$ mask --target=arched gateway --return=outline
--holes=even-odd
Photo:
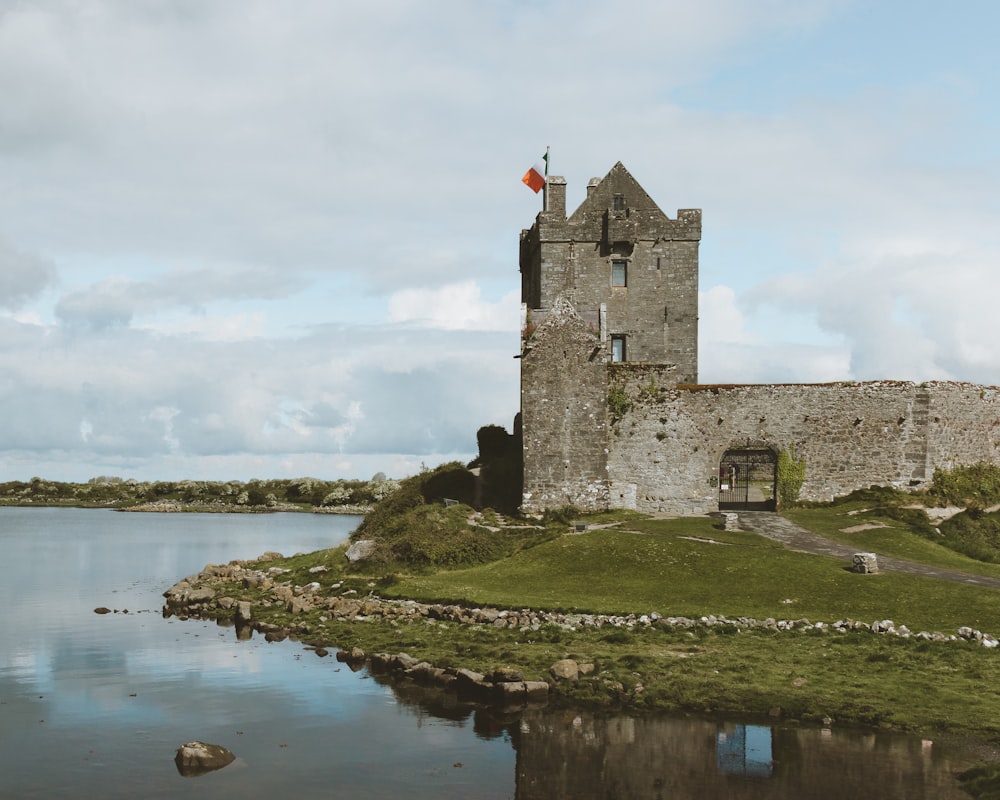
[[[728,450],[723,454],[719,468],[719,510],[776,510],[777,459],[776,455],[772,450],[765,448],[738,448]]]

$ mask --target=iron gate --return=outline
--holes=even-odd
[[[735,449],[726,451],[720,463],[719,474],[719,510],[775,510],[777,462],[774,452],[768,449]]]

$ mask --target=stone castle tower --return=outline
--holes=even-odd
[[[586,200],[567,218],[565,178],[550,177],[545,188],[545,210],[538,214],[535,224],[521,234],[520,255],[522,301],[536,326],[562,297],[598,329],[602,359],[674,365],[678,382],[697,383],[698,248],[701,235],[701,210],[680,210],[676,220],[665,215],[619,161],[603,180],[590,180]]]
[[[524,448],[525,510],[571,505],[602,507],[608,500],[607,450],[603,441],[608,426],[606,373],[593,366],[620,362],[658,364],[669,370],[674,383],[697,383],[698,248],[701,235],[701,210],[680,210],[675,220],[666,216],[619,161],[603,179],[591,179],[584,202],[567,217],[565,178],[550,177],[545,187],[544,208],[530,229],[522,231],[520,245],[524,345],[522,358],[521,407]],[[547,331],[544,344],[534,334],[543,328]]]
[[[1000,465],[1000,388],[966,383],[883,381],[769,385],[698,385],[698,249],[702,231],[700,209],[679,210],[674,220],[665,215],[620,162],[603,179],[590,181],[584,202],[567,216],[565,179],[551,176],[545,188],[544,209],[520,238],[520,267],[522,284],[521,433],[523,460],[522,510],[529,513],[572,505],[586,512],[621,507],[647,512],[700,514],[723,509],[775,508],[782,498],[824,500],[875,484],[917,489],[929,485],[935,471],[983,462]],[[785,478],[779,475],[778,462],[798,464]]]

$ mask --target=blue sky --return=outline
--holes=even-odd
[[[518,236],[541,206],[519,177],[550,145],[552,173],[566,176],[571,209],[584,198],[586,184],[621,160],[663,209],[702,208],[700,377],[705,383],[944,378],[997,384],[1000,350],[993,327],[998,261],[998,7],[991,3],[758,0],[591,2],[296,2],[0,0],[0,413],[0,479],[84,480],[101,474],[144,479],[402,475],[475,452],[475,432],[483,423],[510,425],[518,406]]]

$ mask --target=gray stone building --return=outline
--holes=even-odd
[[[813,385],[699,385],[697,379],[698,248],[701,235],[701,210],[681,209],[673,219],[664,214],[620,162],[602,179],[589,181],[585,201],[567,216],[565,179],[551,176],[545,189],[544,209],[520,239],[522,290],[521,419],[524,465],[523,511],[532,512],[569,505],[582,509],[629,508],[647,512],[700,513],[730,508],[772,508],[791,479],[800,498],[824,500],[870,485],[924,487],[937,469],[986,462],[1000,465],[1000,388],[953,382],[914,383],[894,381]],[[789,467],[779,475],[778,460]]]

